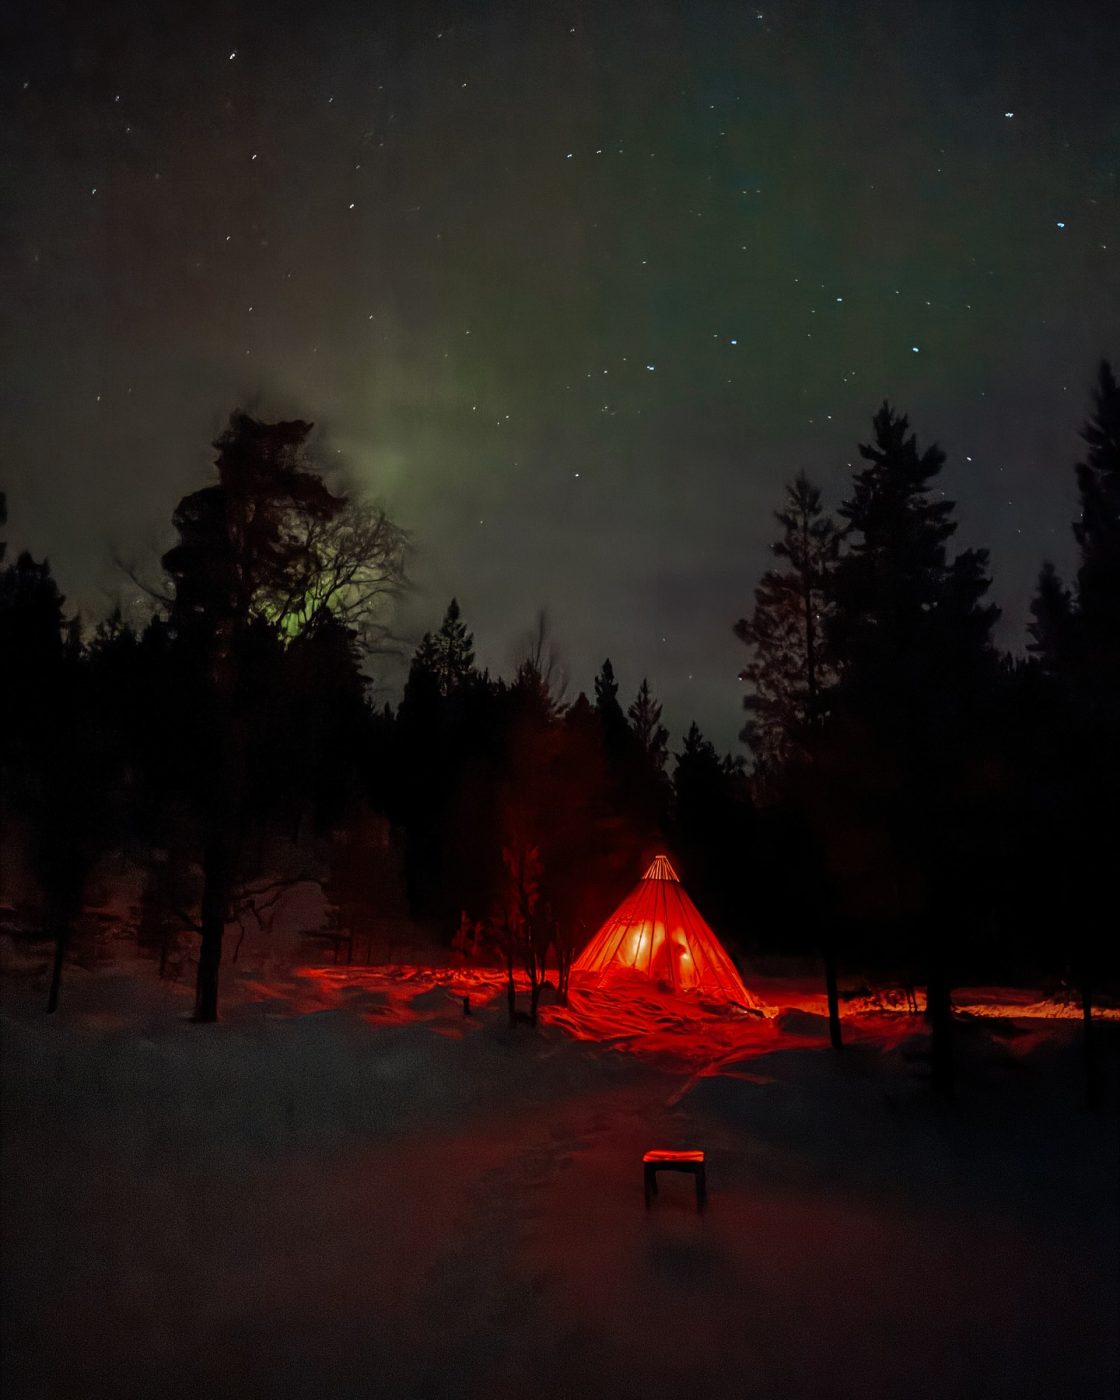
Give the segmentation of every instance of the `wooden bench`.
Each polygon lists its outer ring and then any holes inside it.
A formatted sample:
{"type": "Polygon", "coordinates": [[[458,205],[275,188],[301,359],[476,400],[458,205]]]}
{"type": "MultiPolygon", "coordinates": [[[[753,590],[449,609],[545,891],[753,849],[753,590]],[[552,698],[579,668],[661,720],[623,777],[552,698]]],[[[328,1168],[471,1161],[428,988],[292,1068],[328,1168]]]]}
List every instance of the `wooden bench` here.
{"type": "Polygon", "coordinates": [[[701,1151],[650,1150],[643,1155],[645,1203],[647,1209],[651,1207],[653,1197],[657,1195],[656,1175],[659,1170],[670,1170],[688,1173],[694,1176],[696,1187],[697,1210],[702,1212],[706,1204],[705,1153],[701,1151]]]}

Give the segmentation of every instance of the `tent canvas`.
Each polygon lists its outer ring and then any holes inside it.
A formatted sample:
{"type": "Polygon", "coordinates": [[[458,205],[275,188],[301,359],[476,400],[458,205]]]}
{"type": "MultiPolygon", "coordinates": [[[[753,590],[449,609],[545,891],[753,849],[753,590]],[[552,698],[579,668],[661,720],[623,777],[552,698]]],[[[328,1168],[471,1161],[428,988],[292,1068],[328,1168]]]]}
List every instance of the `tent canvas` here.
{"type": "Polygon", "coordinates": [[[632,892],[627,896],[571,966],[583,986],[599,986],[640,977],[668,986],[672,991],[695,991],[752,1008],[762,1005],[745,987],[735,967],[715,935],[685,891],[667,857],[658,854],[632,892]]]}

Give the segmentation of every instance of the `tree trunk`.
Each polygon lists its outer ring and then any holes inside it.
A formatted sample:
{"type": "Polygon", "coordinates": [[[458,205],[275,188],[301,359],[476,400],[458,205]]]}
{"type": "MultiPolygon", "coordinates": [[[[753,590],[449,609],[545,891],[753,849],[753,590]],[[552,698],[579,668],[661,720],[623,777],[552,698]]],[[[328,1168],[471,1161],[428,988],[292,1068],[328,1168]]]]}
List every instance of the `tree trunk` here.
{"type": "Polygon", "coordinates": [[[1101,1089],[1098,1069],[1092,1011],[1092,999],[1090,979],[1083,975],[1078,978],[1078,987],[1081,1003],[1082,1014],[1086,1104],[1091,1111],[1100,1107],[1101,1089]]]}
{"type": "Polygon", "coordinates": [[[568,1006],[568,998],[571,962],[571,948],[558,949],[557,957],[558,965],[557,972],[558,984],[557,989],[559,1003],[568,1006]]]}
{"type": "Polygon", "coordinates": [[[545,978],[549,969],[549,944],[545,943],[538,949],[539,941],[543,941],[543,932],[531,926],[529,930],[529,1025],[536,1026],[536,1009],[540,1004],[540,994],[545,988],[545,978]]]}
{"type": "Polygon", "coordinates": [[[64,962],[70,939],[71,923],[70,918],[63,918],[56,925],[55,944],[47,1007],[47,1015],[56,1012],[59,1002],[61,981],[64,962]]]}
{"type": "Polygon", "coordinates": [[[547,943],[538,953],[537,940],[543,935],[530,924],[529,931],[529,956],[527,961],[530,984],[530,1007],[529,1022],[534,1028],[537,1024],[539,1000],[546,976],[547,953],[548,949],[547,943]]]}
{"type": "Polygon", "coordinates": [[[52,1014],[58,1009],[63,968],[71,940],[75,920],[79,917],[83,909],[84,879],[79,873],[80,863],[75,860],[62,883],[62,888],[56,891],[51,900],[52,920],[55,933],[51,978],[48,995],[47,1014],[52,1014]]]}
{"type": "Polygon", "coordinates": [[[224,928],[229,915],[234,882],[241,862],[245,838],[242,802],[244,789],[247,736],[244,719],[238,716],[231,705],[236,688],[233,660],[228,657],[224,671],[219,658],[215,663],[215,685],[218,702],[217,738],[219,760],[216,766],[215,785],[211,791],[208,832],[203,855],[203,888],[200,906],[200,945],[193,1020],[204,1024],[218,1021],[218,990],[224,928]]]}
{"type": "Polygon", "coordinates": [[[223,935],[229,903],[231,866],[227,841],[221,836],[216,836],[208,843],[204,863],[204,883],[201,904],[201,937],[196,985],[196,999],[192,1020],[202,1023],[216,1022],[218,1018],[218,991],[223,935]]]}
{"type": "Polygon", "coordinates": [[[542,982],[538,977],[534,975],[531,985],[530,996],[530,1023],[534,1028],[537,1024],[537,1014],[542,982]]]}
{"type": "Polygon", "coordinates": [[[823,955],[828,1005],[829,1031],[832,1048],[839,1051],[843,1049],[843,1043],[840,1018],[836,964],[834,951],[830,944],[826,943],[823,948],[823,955]]]}
{"type": "Polygon", "coordinates": [[[955,1092],[955,1070],[953,1050],[953,1026],[951,984],[943,968],[937,967],[929,972],[927,980],[927,1013],[931,1034],[931,1079],[934,1092],[946,1099],[953,1099],[955,1092]]]}
{"type": "Polygon", "coordinates": [[[514,976],[513,932],[507,925],[506,932],[507,967],[507,997],[509,1020],[509,1025],[512,1029],[517,1024],[516,1009],[516,994],[514,976]]]}

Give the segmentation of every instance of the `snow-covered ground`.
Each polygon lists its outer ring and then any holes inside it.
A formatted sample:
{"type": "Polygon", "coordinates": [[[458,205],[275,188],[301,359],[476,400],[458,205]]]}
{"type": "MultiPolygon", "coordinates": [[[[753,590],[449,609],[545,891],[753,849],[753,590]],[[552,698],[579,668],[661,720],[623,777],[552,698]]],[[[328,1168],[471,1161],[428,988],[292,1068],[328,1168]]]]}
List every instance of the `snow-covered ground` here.
{"type": "MultiPolygon", "coordinates": [[[[222,1024],[188,1025],[189,989],[157,980],[147,962],[68,970],[60,1014],[42,1016],[42,973],[14,964],[3,991],[4,1395],[16,1398],[445,1397],[647,1400],[716,1397],[1114,1397],[1119,1379],[1117,1119],[1081,1108],[1076,1022],[1025,1015],[1038,996],[977,992],[968,1006],[1006,1010],[961,1025],[962,1098],[955,1110],[934,1106],[923,1078],[921,1018],[880,1010],[881,996],[853,1000],[843,1057],[828,1051],[819,988],[796,978],[751,979],[770,1016],[682,1015],[661,997],[575,996],[572,1010],[548,1007],[540,1030],[507,1031],[500,979],[477,972],[254,967],[225,973],[222,1024]],[[689,1178],[665,1176],[653,1211],[643,1210],[641,1152],[650,1147],[701,1147],[708,1153],[710,1210],[698,1216],[689,1178]]],[[[1115,1087],[1117,1023],[1101,1027],[1115,1087]]]]}

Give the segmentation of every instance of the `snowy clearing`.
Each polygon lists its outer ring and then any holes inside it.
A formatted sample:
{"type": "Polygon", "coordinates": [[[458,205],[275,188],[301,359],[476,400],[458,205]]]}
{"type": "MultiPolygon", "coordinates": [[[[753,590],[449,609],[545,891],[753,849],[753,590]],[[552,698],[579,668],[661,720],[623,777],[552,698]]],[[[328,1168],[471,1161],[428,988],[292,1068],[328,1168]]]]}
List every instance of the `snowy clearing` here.
{"type": "MultiPolygon", "coordinates": [[[[188,989],[156,980],[146,963],[69,972],[60,1015],[43,1017],[39,975],[8,975],[3,1018],[4,1394],[14,1397],[489,1397],[938,1397],[1113,1396],[1118,1378],[1116,1119],[1080,1108],[1076,1023],[1025,1015],[1030,999],[990,992],[972,1005],[1020,1006],[1015,1015],[962,1023],[963,1099],[954,1111],[934,1106],[923,1078],[921,1018],[862,1009],[845,1023],[850,1043],[840,1059],[829,1051],[817,987],[794,980],[753,979],[772,1015],[685,1021],[653,994],[642,1006],[576,995],[572,1011],[548,1007],[540,1030],[507,1031],[501,979],[482,973],[320,968],[225,976],[222,1024],[190,1026],[188,989]],[[641,1153],[649,1147],[702,1147],[708,1155],[709,1212],[696,1215],[691,1179],[664,1175],[653,1211],[643,1210],[641,1153]]],[[[1114,1082],[1117,1025],[1100,1028],[1114,1082]]]]}

